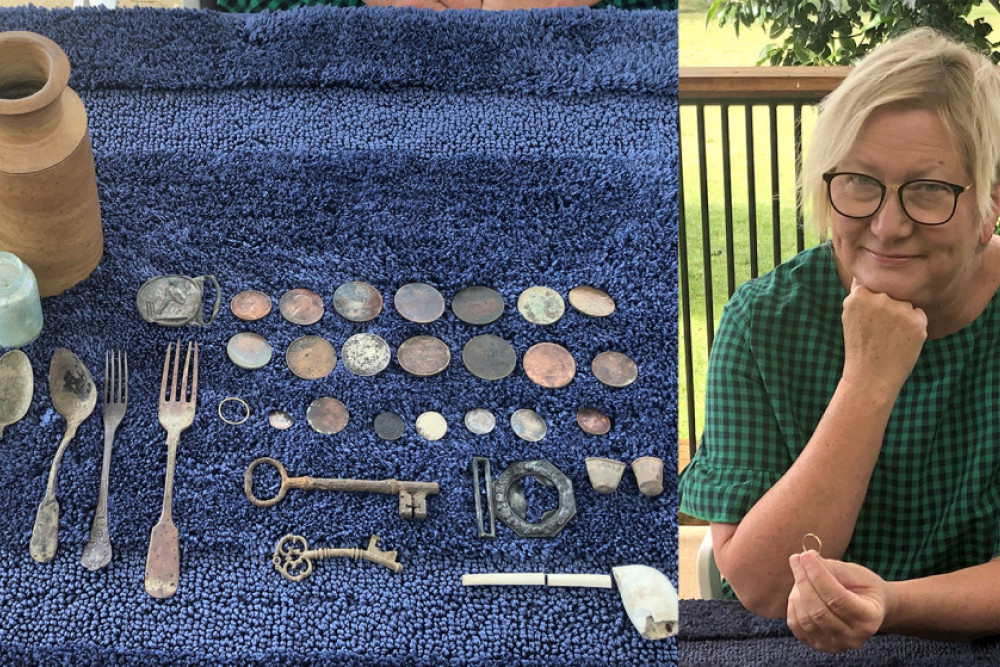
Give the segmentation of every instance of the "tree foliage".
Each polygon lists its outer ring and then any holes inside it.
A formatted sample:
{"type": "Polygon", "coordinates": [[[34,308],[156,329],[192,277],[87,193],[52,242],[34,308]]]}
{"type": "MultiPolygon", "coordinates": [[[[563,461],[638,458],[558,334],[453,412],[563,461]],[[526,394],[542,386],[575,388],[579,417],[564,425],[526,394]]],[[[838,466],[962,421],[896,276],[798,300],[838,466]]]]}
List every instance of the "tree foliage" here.
{"type": "MultiPolygon", "coordinates": [[[[770,44],[760,54],[759,64],[782,65],[850,65],[880,44],[914,27],[923,26],[933,27],[991,56],[995,62],[1000,62],[999,42],[991,41],[992,26],[982,17],[971,22],[966,18],[974,7],[983,4],[981,0],[714,0],[708,10],[707,21],[717,20],[720,25],[733,25],[738,36],[741,27],[762,26],[772,39],[781,41],[770,44]]],[[[995,10],[1000,20],[1000,0],[987,0],[995,10]]]]}

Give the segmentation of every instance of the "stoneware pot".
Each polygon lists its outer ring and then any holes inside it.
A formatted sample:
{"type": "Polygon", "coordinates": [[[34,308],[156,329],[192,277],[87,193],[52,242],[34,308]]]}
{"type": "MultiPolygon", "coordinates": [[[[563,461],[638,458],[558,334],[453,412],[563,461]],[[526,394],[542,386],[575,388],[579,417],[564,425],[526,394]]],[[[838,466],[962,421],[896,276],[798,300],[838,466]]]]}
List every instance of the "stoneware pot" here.
{"type": "Polygon", "coordinates": [[[41,297],[58,294],[89,276],[103,255],[103,236],[93,155],[88,131],[86,111],[79,96],[67,86],[71,69],[67,56],[55,42],[43,36],[29,32],[0,32],[0,251],[10,252],[21,258],[35,273],[41,297]]]}

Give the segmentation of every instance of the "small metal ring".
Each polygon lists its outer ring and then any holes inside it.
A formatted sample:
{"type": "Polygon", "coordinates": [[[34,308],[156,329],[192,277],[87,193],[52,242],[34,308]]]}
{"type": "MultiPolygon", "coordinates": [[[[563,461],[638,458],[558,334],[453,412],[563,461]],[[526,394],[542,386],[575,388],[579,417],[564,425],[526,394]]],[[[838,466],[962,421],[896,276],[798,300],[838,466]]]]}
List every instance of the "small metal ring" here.
{"type": "Polygon", "coordinates": [[[803,536],[801,545],[802,547],[802,553],[808,552],[809,548],[806,543],[811,537],[816,543],[815,549],[819,555],[821,554],[822,548],[822,541],[816,534],[809,532],[803,536]]]}
{"type": "Polygon", "coordinates": [[[231,396],[225,398],[219,403],[218,410],[219,417],[226,423],[232,425],[238,425],[248,421],[250,414],[250,408],[247,402],[243,399],[238,397],[231,396]],[[245,414],[242,419],[237,421],[228,419],[223,415],[222,409],[223,405],[231,401],[239,402],[244,408],[245,414]]]}

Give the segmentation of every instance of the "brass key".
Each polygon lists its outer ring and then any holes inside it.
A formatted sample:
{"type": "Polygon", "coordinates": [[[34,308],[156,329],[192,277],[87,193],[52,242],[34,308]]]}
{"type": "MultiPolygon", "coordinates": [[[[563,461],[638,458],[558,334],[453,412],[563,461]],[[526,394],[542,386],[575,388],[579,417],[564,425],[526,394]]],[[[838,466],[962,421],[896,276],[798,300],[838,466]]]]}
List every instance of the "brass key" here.
{"type": "Polygon", "coordinates": [[[277,544],[272,561],[278,571],[289,580],[301,581],[312,573],[312,560],[333,557],[346,557],[358,560],[362,559],[380,564],[398,573],[403,569],[403,565],[396,560],[397,551],[380,551],[376,545],[380,537],[372,534],[367,549],[349,548],[317,549],[309,550],[306,540],[301,536],[289,534],[283,537],[277,544]]]}

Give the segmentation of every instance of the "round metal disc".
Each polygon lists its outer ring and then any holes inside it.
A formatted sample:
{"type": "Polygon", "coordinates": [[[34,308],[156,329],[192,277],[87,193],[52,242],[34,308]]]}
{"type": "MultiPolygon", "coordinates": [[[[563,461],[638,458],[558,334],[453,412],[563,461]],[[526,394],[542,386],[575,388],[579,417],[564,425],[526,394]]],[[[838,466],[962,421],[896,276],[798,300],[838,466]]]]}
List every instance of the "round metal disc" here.
{"type": "Polygon", "coordinates": [[[476,408],[467,412],[464,417],[464,422],[467,429],[471,432],[478,435],[490,433],[495,428],[496,420],[492,412],[483,408],[476,408]]]}
{"type": "Polygon", "coordinates": [[[287,413],[281,410],[274,410],[269,413],[268,420],[269,424],[274,428],[280,430],[286,430],[293,425],[293,420],[287,413]]]}
{"type": "Polygon", "coordinates": [[[511,426],[517,436],[529,442],[537,442],[541,440],[545,437],[547,430],[547,425],[544,419],[535,411],[528,409],[519,409],[513,413],[510,420],[511,426]]]}
{"type": "Polygon", "coordinates": [[[312,290],[300,288],[287,291],[279,300],[279,309],[282,316],[291,323],[299,325],[310,325],[319,321],[322,317],[325,310],[322,298],[312,290]]]}
{"type": "Polygon", "coordinates": [[[461,320],[472,325],[485,325],[498,319],[504,312],[504,302],[502,296],[494,289],[482,286],[472,286],[459,291],[452,300],[451,306],[452,312],[461,320]]]}
{"type": "Polygon", "coordinates": [[[451,354],[448,345],[443,341],[432,336],[420,335],[411,338],[403,342],[397,350],[397,359],[401,367],[410,374],[422,377],[429,377],[444,371],[450,363],[451,354]]]}
{"type": "Polygon", "coordinates": [[[594,375],[602,383],[609,386],[619,388],[627,386],[636,380],[638,373],[637,365],[627,356],[619,352],[611,351],[600,352],[593,360],[591,367],[594,375]]]}
{"type": "Polygon", "coordinates": [[[444,298],[439,291],[430,285],[423,283],[409,283],[399,288],[394,297],[394,304],[396,309],[403,318],[416,323],[429,323],[435,321],[443,314],[445,306],[444,298]]]}
{"type": "Polygon", "coordinates": [[[321,337],[313,335],[307,335],[294,340],[289,344],[285,354],[287,364],[292,373],[303,379],[317,379],[325,377],[333,371],[336,365],[337,358],[334,346],[321,337]]]}
{"type": "Polygon", "coordinates": [[[272,308],[272,303],[269,297],[265,294],[257,290],[247,290],[237,293],[231,300],[230,307],[233,314],[238,318],[245,321],[254,321],[259,320],[269,314],[272,308]]]}
{"type": "Polygon", "coordinates": [[[577,412],[576,419],[578,424],[583,431],[589,434],[596,435],[603,435],[609,432],[611,427],[611,421],[604,413],[597,409],[584,407],[577,412]]]}
{"type": "Polygon", "coordinates": [[[391,358],[390,348],[386,341],[377,335],[369,333],[360,333],[352,336],[345,341],[341,351],[342,360],[346,368],[357,376],[368,377],[376,375],[387,367],[391,358]]]}
{"type": "Polygon", "coordinates": [[[255,333],[243,332],[237,334],[230,338],[227,344],[227,355],[234,364],[245,369],[257,369],[266,365],[272,359],[272,348],[269,342],[263,337],[255,333]]]}
{"type": "Polygon", "coordinates": [[[442,439],[447,431],[447,423],[443,415],[437,412],[429,411],[419,415],[416,421],[416,429],[419,435],[429,441],[436,441],[442,439]]]}
{"type": "Polygon", "coordinates": [[[565,312],[565,304],[559,293],[549,287],[536,286],[524,290],[520,295],[517,302],[517,308],[528,321],[540,325],[547,325],[557,322],[565,312]]]}
{"type": "Polygon", "coordinates": [[[578,286],[569,291],[568,300],[572,307],[583,314],[593,317],[606,317],[615,311],[615,302],[605,291],[589,286],[578,286]]]}
{"type": "Polygon", "coordinates": [[[405,426],[403,419],[397,414],[390,412],[382,412],[374,419],[374,428],[378,436],[384,440],[393,441],[398,439],[404,434],[405,426]]]}
{"type": "Polygon", "coordinates": [[[463,349],[463,363],[471,374],[477,377],[490,380],[498,380],[508,376],[515,370],[517,358],[516,353],[510,343],[492,334],[484,334],[472,338],[463,349]]]}
{"type": "Polygon", "coordinates": [[[532,346],[525,352],[522,362],[525,373],[531,381],[543,387],[555,389],[567,386],[575,376],[576,370],[575,360],[569,352],[563,346],[550,342],[543,342],[532,346]]]}
{"type": "Polygon", "coordinates": [[[335,311],[347,320],[355,322],[367,322],[377,317],[382,310],[383,302],[381,295],[373,286],[367,283],[358,281],[353,281],[341,285],[335,291],[333,297],[333,306],[335,311]]]}
{"type": "Polygon", "coordinates": [[[336,434],[345,428],[349,420],[349,414],[344,403],[332,397],[320,397],[312,402],[307,409],[306,416],[308,422],[314,431],[324,434],[336,434]]]}

